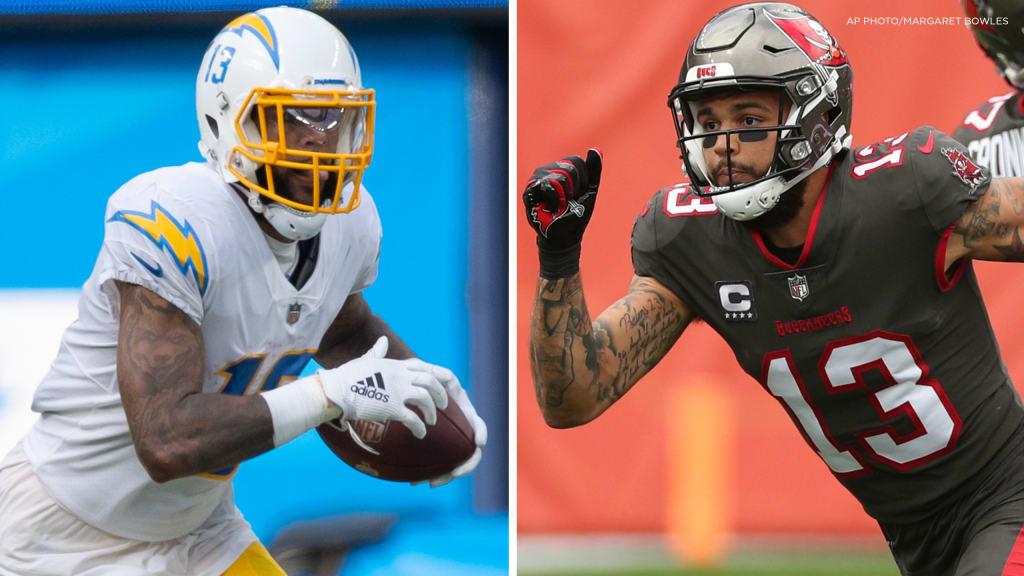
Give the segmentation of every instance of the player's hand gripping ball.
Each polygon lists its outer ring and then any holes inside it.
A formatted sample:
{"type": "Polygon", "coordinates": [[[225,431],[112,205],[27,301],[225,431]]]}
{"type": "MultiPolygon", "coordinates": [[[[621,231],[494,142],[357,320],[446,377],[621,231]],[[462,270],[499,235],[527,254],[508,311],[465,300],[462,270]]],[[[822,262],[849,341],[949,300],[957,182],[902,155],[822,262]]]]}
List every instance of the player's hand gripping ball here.
{"type": "MultiPolygon", "coordinates": [[[[386,415],[376,418],[347,418],[343,421],[336,420],[320,425],[317,429],[324,442],[339,458],[360,471],[381,479],[416,483],[429,482],[434,487],[471,472],[479,461],[482,447],[486,442],[486,427],[476,412],[454,374],[450,370],[415,359],[397,361],[384,359],[388,342],[383,338],[362,358],[368,360],[385,360],[390,363],[401,363],[404,372],[416,375],[413,380],[438,383],[448,401],[424,404],[431,410],[425,415],[418,404],[412,403],[407,406],[412,418],[391,418],[386,415]]],[[[390,395],[388,378],[370,378],[373,382],[364,384],[378,396],[390,395]]]]}
{"type": "Polygon", "coordinates": [[[404,426],[394,421],[382,423],[366,420],[358,420],[348,424],[369,450],[359,445],[337,420],[320,425],[317,430],[322,439],[335,455],[359,471],[384,480],[418,483],[430,481],[447,474],[472,457],[477,449],[472,426],[457,404],[452,402],[445,409],[437,411],[437,424],[427,427],[427,435],[422,439],[418,439],[404,426]]]}

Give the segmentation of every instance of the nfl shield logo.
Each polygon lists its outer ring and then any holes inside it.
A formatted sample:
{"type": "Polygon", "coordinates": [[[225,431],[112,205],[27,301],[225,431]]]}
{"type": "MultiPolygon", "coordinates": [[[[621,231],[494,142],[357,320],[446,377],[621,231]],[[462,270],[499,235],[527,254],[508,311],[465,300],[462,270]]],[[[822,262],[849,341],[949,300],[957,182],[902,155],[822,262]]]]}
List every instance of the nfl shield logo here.
{"type": "Polygon", "coordinates": [[[358,436],[367,444],[379,444],[383,439],[388,426],[387,423],[379,423],[374,421],[364,420],[357,420],[351,424],[358,436]]]}
{"type": "Polygon", "coordinates": [[[289,325],[294,324],[299,320],[300,316],[301,308],[301,304],[297,303],[294,303],[289,306],[286,317],[286,321],[289,325]]]}
{"type": "Polygon", "coordinates": [[[799,301],[805,300],[809,295],[809,288],[806,276],[796,274],[793,276],[788,278],[788,281],[791,297],[799,301]]]}

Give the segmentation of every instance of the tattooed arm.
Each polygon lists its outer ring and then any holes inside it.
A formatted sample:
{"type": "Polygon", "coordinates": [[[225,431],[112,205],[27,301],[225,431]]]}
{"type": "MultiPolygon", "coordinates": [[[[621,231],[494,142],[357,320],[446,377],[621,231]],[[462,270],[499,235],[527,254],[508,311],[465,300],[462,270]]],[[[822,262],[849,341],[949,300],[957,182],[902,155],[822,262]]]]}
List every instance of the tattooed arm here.
{"type": "Polygon", "coordinates": [[[668,352],[693,317],[688,307],[663,285],[651,277],[634,277],[627,294],[609,307],[592,323],[584,298],[580,275],[553,280],[541,278],[531,318],[530,356],[538,403],[546,421],[552,427],[563,428],[581,425],[594,419],[620,398],[668,352]]]}
{"type": "Polygon", "coordinates": [[[362,356],[380,336],[387,336],[389,341],[387,357],[397,359],[413,358],[415,355],[404,341],[389,327],[385,321],[371,311],[361,292],[348,296],[342,308],[321,340],[318,351],[314,357],[317,362],[326,368],[336,367],[352,359],[362,356]]]}
{"type": "Polygon", "coordinates": [[[995,178],[991,183],[986,193],[970,205],[957,223],[947,245],[945,265],[947,271],[958,260],[962,258],[997,261],[1024,261],[1024,178],[995,178]]]}
{"type": "Polygon", "coordinates": [[[136,452],[140,461],[154,481],[161,482],[229,467],[273,448],[273,425],[267,404],[259,395],[239,396],[202,392],[204,357],[203,339],[200,327],[185,313],[148,289],[136,285],[118,282],[121,306],[117,356],[118,384],[136,452]]]}

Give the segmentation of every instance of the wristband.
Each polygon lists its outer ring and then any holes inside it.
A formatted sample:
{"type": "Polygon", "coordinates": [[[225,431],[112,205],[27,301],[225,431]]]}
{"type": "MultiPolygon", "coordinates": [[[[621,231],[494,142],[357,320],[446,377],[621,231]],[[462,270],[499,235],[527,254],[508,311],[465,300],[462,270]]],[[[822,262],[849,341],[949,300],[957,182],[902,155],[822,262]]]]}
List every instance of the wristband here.
{"type": "Polygon", "coordinates": [[[579,263],[581,251],[581,244],[577,243],[567,248],[559,249],[548,249],[538,245],[538,251],[540,263],[540,276],[547,279],[555,279],[571,277],[579,273],[579,263]]]}
{"type": "Polygon", "coordinates": [[[318,425],[340,416],[341,410],[327,399],[318,375],[313,375],[260,394],[266,402],[270,411],[274,430],[274,446],[278,447],[294,439],[318,425]]]}

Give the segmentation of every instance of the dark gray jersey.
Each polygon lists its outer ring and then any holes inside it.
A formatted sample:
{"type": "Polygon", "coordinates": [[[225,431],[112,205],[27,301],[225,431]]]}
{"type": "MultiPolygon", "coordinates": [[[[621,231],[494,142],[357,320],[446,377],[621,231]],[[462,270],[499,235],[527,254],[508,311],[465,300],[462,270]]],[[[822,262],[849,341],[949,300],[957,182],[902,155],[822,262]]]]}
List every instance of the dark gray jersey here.
{"type": "Polygon", "coordinates": [[[991,98],[979,107],[966,115],[960,126],[954,133],[954,138],[965,146],[974,160],[981,166],[989,169],[992,177],[1024,177],[1024,96],[1021,92],[1012,92],[1007,94],[991,98]]]}
{"type": "Polygon", "coordinates": [[[803,252],[794,266],[771,255],[760,235],[718,213],[711,202],[682,185],[657,192],[637,220],[633,232],[633,260],[637,275],[653,277],[669,288],[728,342],[743,369],[779,400],[810,445],[873,517],[887,522],[918,519],[937,503],[971,489],[974,476],[1001,458],[1010,437],[1024,421],[1024,413],[1001,359],[970,263],[958,263],[947,276],[938,262],[954,225],[969,203],[987,191],[989,176],[972,163],[961,146],[942,133],[928,127],[849,152],[833,162],[826,187],[814,211],[803,252]]]}

